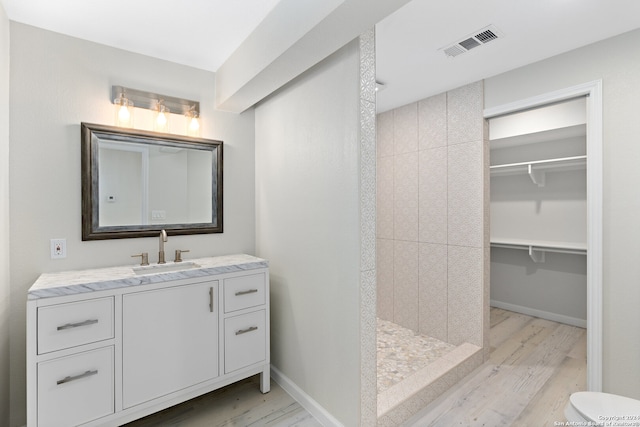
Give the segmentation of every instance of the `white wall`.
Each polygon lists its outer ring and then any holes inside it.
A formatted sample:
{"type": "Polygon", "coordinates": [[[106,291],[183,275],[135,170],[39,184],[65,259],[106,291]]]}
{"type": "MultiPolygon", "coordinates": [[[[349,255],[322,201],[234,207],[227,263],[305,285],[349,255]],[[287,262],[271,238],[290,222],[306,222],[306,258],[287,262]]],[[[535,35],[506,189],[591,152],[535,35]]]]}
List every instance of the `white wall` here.
{"type": "Polygon", "coordinates": [[[353,42],[307,72],[256,107],[256,177],[257,255],[270,260],[271,273],[272,335],[272,364],[342,423],[348,426],[358,425],[360,368],[359,305],[360,234],[358,185],[359,163],[358,139],[359,123],[359,59],[357,42],[353,42]]]}
{"type": "Polygon", "coordinates": [[[186,222],[188,215],[188,194],[186,187],[188,179],[187,172],[187,150],[182,150],[176,153],[169,153],[163,152],[158,149],[151,149],[149,155],[149,217],[153,223],[156,222],[151,219],[151,215],[153,211],[164,211],[166,219],[157,221],[160,223],[175,223],[186,222]]]}
{"type": "Polygon", "coordinates": [[[489,108],[544,93],[599,79],[603,80],[604,126],[604,222],[603,226],[604,252],[603,294],[604,348],[603,387],[605,391],[640,398],[640,311],[637,306],[640,301],[640,225],[640,193],[638,186],[640,175],[638,164],[640,157],[640,144],[637,139],[640,134],[640,61],[640,29],[487,79],[485,83],[485,107],[489,108]]]}
{"type": "Polygon", "coordinates": [[[9,32],[10,25],[2,4],[0,4],[0,425],[7,425],[9,421],[9,343],[10,284],[9,263],[10,258],[9,237],[9,62],[9,49],[10,45],[9,32]]]}
{"type": "Polygon", "coordinates": [[[25,421],[25,306],[27,290],[41,272],[46,272],[136,263],[129,255],[149,251],[151,262],[157,260],[158,238],[147,238],[81,242],[80,146],[80,121],[113,124],[113,108],[110,102],[111,85],[116,84],[201,101],[203,138],[224,140],[224,234],[170,236],[166,250],[190,249],[189,258],[242,252],[251,254],[255,251],[254,118],[252,110],[240,115],[214,112],[214,74],[11,22],[11,132],[10,149],[11,231],[11,401],[11,427],[23,425],[25,421]],[[66,238],[68,256],[62,260],[50,260],[49,238],[66,238]]]}
{"type": "Polygon", "coordinates": [[[187,178],[185,183],[188,203],[187,216],[188,214],[188,222],[208,222],[212,216],[212,202],[210,197],[212,189],[212,181],[211,176],[213,155],[212,152],[199,150],[187,150],[187,178]]]}
{"type": "Polygon", "coordinates": [[[99,148],[98,169],[100,173],[98,192],[100,196],[98,217],[102,226],[112,226],[136,224],[147,224],[148,219],[142,215],[143,208],[142,159],[148,152],[134,151],[129,151],[107,148],[99,148]]]}

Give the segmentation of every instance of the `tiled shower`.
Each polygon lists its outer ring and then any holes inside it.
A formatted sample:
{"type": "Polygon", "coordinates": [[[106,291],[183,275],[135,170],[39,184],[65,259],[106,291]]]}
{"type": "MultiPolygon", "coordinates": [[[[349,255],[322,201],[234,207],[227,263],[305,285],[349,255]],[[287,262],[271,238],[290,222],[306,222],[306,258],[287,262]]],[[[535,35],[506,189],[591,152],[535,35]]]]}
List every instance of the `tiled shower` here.
{"type": "MultiPolygon", "coordinates": [[[[469,371],[481,364],[488,349],[489,296],[488,259],[489,254],[488,227],[488,140],[483,113],[483,82],[478,82],[379,114],[377,120],[377,317],[444,344],[438,348],[458,347],[459,365],[438,364],[450,368],[458,380],[463,369],[469,371]]],[[[382,392],[378,399],[379,426],[408,417],[410,404],[386,401],[382,392]]],[[[434,381],[449,374],[434,372],[436,364],[429,362],[422,375],[433,383],[421,388],[413,384],[414,394],[405,398],[407,402],[417,398],[424,402],[426,394],[434,395],[434,388],[450,387],[451,381],[434,381]]],[[[424,354],[437,354],[432,350],[423,350],[424,354]]]]}

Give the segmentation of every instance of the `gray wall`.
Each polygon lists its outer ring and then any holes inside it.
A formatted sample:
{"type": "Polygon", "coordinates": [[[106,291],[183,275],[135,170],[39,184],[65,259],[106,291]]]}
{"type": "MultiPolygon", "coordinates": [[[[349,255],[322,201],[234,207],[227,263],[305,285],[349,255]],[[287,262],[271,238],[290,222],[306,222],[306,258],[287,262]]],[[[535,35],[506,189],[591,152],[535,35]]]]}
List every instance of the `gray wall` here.
{"type": "Polygon", "coordinates": [[[603,80],[604,127],[603,131],[604,145],[604,210],[603,239],[604,243],[603,288],[603,345],[604,349],[603,386],[605,391],[640,398],[640,313],[637,306],[640,299],[640,221],[640,192],[638,188],[640,172],[637,166],[640,153],[638,138],[640,134],[640,48],[640,29],[490,78],[485,81],[485,106],[489,108],[544,93],[599,79],[603,80]]]}
{"type": "Polygon", "coordinates": [[[360,264],[358,175],[359,87],[359,59],[357,42],[353,42],[307,72],[256,107],[256,163],[257,255],[270,260],[271,271],[272,337],[272,364],[347,427],[358,425],[360,365],[359,312],[359,274],[360,264]]]}
{"type": "MultiPolygon", "coordinates": [[[[134,263],[130,255],[147,250],[152,261],[157,259],[158,238],[81,242],[80,157],[80,121],[113,125],[113,107],[110,101],[111,84],[115,84],[201,101],[203,137],[224,140],[224,234],[190,236],[171,236],[166,249],[190,249],[189,258],[234,253],[255,253],[254,115],[252,111],[239,115],[214,111],[214,74],[11,22],[11,34],[10,129],[11,251],[11,348],[11,427],[25,424],[25,307],[27,290],[40,273],[134,263]],[[67,259],[50,260],[49,238],[67,238],[67,259]]],[[[144,121],[136,110],[136,127],[144,125],[144,121]]]]}
{"type": "Polygon", "coordinates": [[[10,258],[9,237],[9,65],[10,61],[9,54],[9,30],[10,24],[2,5],[0,3],[0,425],[7,425],[9,421],[9,343],[10,284],[9,263],[10,258]]]}
{"type": "Polygon", "coordinates": [[[514,249],[491,248],[491,304],[495,306],[579,326],[584,326],[586,322],[587,293],[586,256],[582,255],[565,254],[549,252],[545,254],[545,261],[541,263],[534,263],[526,250],[514,249]]]}

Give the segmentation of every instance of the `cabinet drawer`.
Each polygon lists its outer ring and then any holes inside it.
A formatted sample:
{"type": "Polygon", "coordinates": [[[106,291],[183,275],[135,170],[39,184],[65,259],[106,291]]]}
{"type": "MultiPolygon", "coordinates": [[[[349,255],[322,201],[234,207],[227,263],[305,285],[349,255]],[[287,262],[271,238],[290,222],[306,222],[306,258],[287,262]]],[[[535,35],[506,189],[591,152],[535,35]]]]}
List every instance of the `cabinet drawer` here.
{"type": "Polygon", "coordinates": [[[242,368],[264,360],[266,356],[266,328],[265,309],[254,312],[225,319],[225,373],[229,373],[242,368]]]}
{"type": "Polygon", "coordinates": [[[108,297],[72,303],[68,303],[38,308],[37,320],[38,328],[37,332],[38,354],[42,354],[54,351],[112,338],[114,337],[114,297],[108,297]]]}
{"type": "Polygon", "coordinates": [[[265,304],[265,273],[256,274],[226,279],[224,280],[224,307],[225,313],[236,311],[242,309],[261,305],[265,304]]]}
{"type": "Polygon", "coordinates": [[[113,345],[95,350],[38,363],[37,370],[38,427],[78,425],[114,413],[114,354],[113,345]]]}

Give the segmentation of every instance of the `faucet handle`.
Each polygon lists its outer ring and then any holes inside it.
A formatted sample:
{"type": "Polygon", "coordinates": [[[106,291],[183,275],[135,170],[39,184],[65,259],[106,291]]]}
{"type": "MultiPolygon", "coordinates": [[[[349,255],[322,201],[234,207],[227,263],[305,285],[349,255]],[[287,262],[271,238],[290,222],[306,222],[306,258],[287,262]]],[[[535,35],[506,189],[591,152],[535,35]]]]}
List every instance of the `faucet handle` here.
{"type": "Polygon", "coordinates": [[[146,252],[144,252],[140,254],[133,255],[130,257],[141,257],[141,266],[145,266],[149,265],[148,258],[148,253],[146,252]]]}
{"type": "Polygon", "coordinates": [[[175,257],[174,262],[182,262],[182,259],[181,254],[186,252],[190,252],[190,250],[181,250],[177,249],[179,250],[175,250],[175,257]]]}

